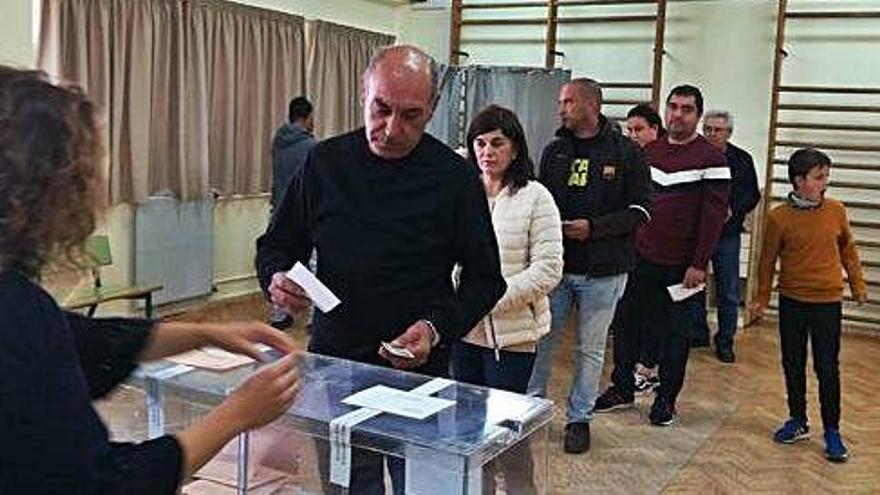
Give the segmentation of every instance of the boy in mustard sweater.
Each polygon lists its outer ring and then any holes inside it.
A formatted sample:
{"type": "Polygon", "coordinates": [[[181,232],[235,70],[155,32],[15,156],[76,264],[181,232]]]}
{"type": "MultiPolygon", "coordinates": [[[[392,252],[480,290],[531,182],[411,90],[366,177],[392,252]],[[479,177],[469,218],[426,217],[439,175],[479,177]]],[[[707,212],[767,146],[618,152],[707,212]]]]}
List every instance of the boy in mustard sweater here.
{"type": "Polygon", "coordinates": [[[844,206],[841,202],[824,196],[829,180],[831,161],[827,155],[813,148],[797,150],[788,161],[789,179],[794,188],[785,203],[774,208],[768,215],[758,274],[758,292],[750,307],[753,317],[761,317],[769,301],[777,256],[781,262],[779,281],[779,326],[783,364],[790,417],[774,435],[775,442],[789,444],[810,437],[806,411],[806,357],[808,336],[812,343],[813,360],[819,383],[819,396],[824,432],[826,458],[835,462],[844,462],[849,454],[839,434],[840,403],[839,354],[841,334],[841,317],[844,282],[842,271],[846,271],[854,300],[862,304],[868,297],[857,252],[844,206]]]}

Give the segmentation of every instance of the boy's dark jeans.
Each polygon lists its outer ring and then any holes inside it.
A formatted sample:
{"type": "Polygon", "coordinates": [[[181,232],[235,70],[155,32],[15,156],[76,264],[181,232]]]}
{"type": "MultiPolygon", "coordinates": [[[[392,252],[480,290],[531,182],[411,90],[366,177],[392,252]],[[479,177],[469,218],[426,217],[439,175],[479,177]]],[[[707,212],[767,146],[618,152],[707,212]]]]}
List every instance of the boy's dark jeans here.
{"type": "Polygon", "coordinates": [[[841,303],[812,303],[802,302],[780,295],[779,300],[779,326],[781,341],[782,364],[784,369],[789,411],[792,418],[806,421],[806,367],[807,341],[809,336],[813,355],[813,364],[819,383],[819,396],[823,425],[826,430],[839,428],[840,406],[839,356],[841,332],[841,303]]]}

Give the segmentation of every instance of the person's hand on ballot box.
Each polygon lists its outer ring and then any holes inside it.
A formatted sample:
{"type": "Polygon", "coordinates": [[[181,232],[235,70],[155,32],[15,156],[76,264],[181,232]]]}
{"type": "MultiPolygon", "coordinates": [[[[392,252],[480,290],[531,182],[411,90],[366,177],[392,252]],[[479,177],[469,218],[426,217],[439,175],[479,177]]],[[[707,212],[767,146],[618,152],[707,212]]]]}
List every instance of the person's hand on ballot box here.
{"type": "Polygon", "coordinates": [[[204,331],[206,343],[230,352],[245,355],[259,361],[263,360],[262,353],[256,344],[265,344],[287,354],[297,351],[296,344],[290,336],[264,323],[257,321],[238,322],[209,324],[204,331]]]}

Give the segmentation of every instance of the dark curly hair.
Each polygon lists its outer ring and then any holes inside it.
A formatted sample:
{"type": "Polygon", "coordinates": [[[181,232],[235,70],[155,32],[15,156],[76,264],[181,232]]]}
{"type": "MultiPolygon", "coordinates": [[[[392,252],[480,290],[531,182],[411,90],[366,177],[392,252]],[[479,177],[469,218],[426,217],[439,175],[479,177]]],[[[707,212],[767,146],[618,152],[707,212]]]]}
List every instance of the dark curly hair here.
{"type": "Polygon", "coordinates": [[[95,107],[79,88],[52,84],[43,72],[22,70],[0,65],[0,270],[17,270],[30,277],[38,278],[43,267],[61,254],[68,261],[75,262],[80,259],[82,244],[95,228],[95,210],[99,203],[99,165],[104,156],[95,107]]]}
{"type": "Polygon", "coordinates": [[[468,150],[468,161],[479,170],[473,143],[477,136],[497,130],[501,131],[503,135],[512,141],[516,156],[507,168],[503,181],[505,186],[509,186],[512,194],[525,185],[534,177],[534,166],[529,154],[524,131],[515,113],[508,109],[494,104],[488,106],[478,113],[471,121],[467,131],[466,141],[468,150]]]}

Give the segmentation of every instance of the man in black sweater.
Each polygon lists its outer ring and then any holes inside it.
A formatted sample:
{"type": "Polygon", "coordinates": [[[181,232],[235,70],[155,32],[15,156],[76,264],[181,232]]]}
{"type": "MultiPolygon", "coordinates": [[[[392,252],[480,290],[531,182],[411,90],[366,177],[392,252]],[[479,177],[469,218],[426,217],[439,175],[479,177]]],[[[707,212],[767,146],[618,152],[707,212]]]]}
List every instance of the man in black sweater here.
{"type": "MultiPolygon", "coordinates": [[[[709,142],[724,152],[731,174],[729,215],[712,257],[713,272],[715,276],[718,324],[718,331],[714,338],[717,356],[722,362],[731,363],[735,361],[734,338],[738,323],[738,310],[740,299],[740,263],[741,237],[745,218],[759,203],[761,196],[753,160],[749,153],[729,142],[733,129],[733,117],[727,111],[707,111],[703,118],[703,134],[709,142]]],[[[705,292],[701,292],[694,307],[697,319],[694,340],[695,347],[709,346],[709,328],[706,318],[705,292]]]]}
{"type": "MultiPolygon", "coordinates": [[[[375,56],[362,79],[362,103],[366,127],[320,142],[312,151],[301,172],[294,179],[265,234],[258,239],[256,265],[261,286],[272,303],[295,313],[310,304],[303,290],[284,276],[297,260],[305,265],[314,246],[318,257],[317,275],[343,302],[328,313],[315,312],[309,351],[440,376],[447,375],[449,345],[471,329],[494,305],[506,288],[500,269],[498,250],[483,187],[476,172],[458,154],[423,131],[432,114],[436,90],[435,64],[429,56],[414,47],[400,45],[384,49],[375,56]],[[411,359],[393,357],[379,346],[383,340],[405,346],[415,357],[411,359]],[[462,267],[459,287],[454,290],[451,274],[456,263],[462,267]]],[[[359,454],[350,484],[355,493],[382,493],[382,457],[359,454]]],[[[403,491],[403,468],[392,461],[390,468],[396,493],[403,491]]]]}

